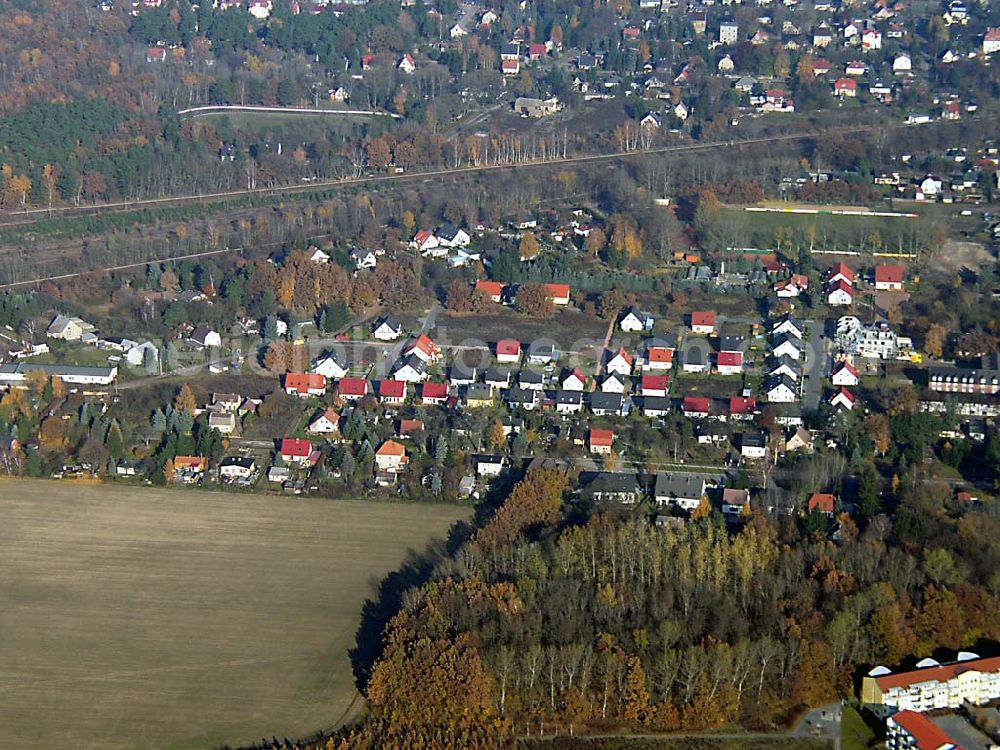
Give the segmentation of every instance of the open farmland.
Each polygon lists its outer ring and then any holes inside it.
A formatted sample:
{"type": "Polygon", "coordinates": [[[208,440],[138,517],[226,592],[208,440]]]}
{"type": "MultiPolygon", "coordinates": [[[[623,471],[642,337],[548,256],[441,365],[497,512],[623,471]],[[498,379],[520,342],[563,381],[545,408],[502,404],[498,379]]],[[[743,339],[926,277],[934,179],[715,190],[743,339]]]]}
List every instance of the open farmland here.
{"type": "Polygon", "coordinates": [[[354,645],[361,607],[384,575],[468,513],[464,508],[282,498],[11,480],[0,482],[0,736],[10,746],[96,748],[209,748],[246,743],[274,734],[296,737],[333,724],[358,709],[348,650],[354,645]]]}

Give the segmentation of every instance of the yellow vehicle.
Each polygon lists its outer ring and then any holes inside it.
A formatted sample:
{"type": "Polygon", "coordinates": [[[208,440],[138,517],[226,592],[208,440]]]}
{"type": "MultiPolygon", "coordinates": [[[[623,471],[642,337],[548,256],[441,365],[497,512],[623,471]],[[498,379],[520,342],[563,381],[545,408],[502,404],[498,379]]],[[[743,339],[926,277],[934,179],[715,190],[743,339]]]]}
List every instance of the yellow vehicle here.
{"type": "Polygon", "coordinates": [[[910,361],[915,364],[923,364],[923,354],[918,352],[913,352],[910,357],[910,361]]]}

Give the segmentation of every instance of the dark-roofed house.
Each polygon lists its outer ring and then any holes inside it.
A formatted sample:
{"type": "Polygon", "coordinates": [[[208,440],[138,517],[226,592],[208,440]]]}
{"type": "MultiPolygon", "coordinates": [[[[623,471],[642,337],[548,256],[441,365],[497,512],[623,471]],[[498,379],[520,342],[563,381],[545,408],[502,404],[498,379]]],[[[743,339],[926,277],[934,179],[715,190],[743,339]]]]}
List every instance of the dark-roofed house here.
{"type": "Polygon", "coordinates": [[[628,410],[628,402],[622,394],[614,393],[593,392],[590,396],[590,408],[593,413],[598,416],[627,416],[628,410]]]}
{"type": "Polygon", "coordinates": [[[592,498],[595,502],[618,503],[631,506],[643,498],[643,491],[634,473],[621,472],[603,472],[596,475],[583,489],[583,496],[592,498]]]}
{"type": "Polygon", "coordinates": [[[706,493],[706,482],[704,476],[698,474],[675,472],[661,472],[656,475],[654,494],[654,500],[659,505],[674,505],[685,510],[693,510],[698,507],[706,493]]]}

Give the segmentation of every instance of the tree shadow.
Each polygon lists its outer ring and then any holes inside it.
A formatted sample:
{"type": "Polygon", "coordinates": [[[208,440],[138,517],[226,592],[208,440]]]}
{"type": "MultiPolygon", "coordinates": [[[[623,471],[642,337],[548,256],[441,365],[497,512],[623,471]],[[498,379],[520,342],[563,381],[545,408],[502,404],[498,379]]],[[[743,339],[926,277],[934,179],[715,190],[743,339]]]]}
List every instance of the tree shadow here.
{"type": "Polygon", "coordinates": [[[355,646],[348,652],[358,690],[363,693],[375,664],[382,652],[384,631],[389,622],[401,609],[405,592],[428,581],[438,564],[450,557],[471,537],[475,527],[465,522],[457,522],[451,527],[446,540],[433,540],[421,554],[411,549],[398,569],[388,574],[379,582],[374,597],[366,601],[362,609],[361,618],[355,637],[355,646]]]}

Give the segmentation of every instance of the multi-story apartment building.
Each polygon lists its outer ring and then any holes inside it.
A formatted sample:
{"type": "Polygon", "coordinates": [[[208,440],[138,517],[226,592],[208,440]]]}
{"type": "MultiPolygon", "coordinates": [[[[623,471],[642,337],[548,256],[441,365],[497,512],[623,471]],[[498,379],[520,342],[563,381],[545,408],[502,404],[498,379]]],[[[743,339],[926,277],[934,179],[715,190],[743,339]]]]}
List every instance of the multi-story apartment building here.
{"type": "Polygon", "coordinates": [[[862,680],[862,702],[874,711],[887,715],[906,710],[918,712],[959,707],[965,702],[978,705],[1000,698],[1000,657],[982,658],[973,655],[959,654],[968,657],[952,663],[942,664],[928,660],[928,665],[915,670],[895,674],[879,667],[862,680]]]}

